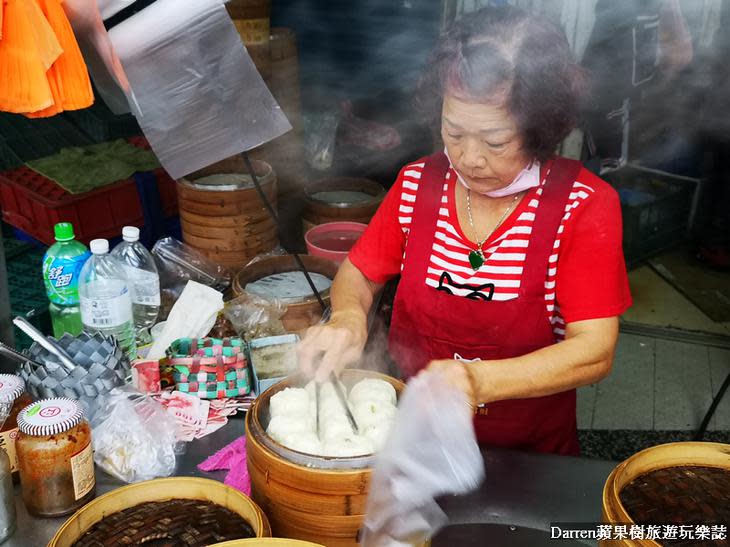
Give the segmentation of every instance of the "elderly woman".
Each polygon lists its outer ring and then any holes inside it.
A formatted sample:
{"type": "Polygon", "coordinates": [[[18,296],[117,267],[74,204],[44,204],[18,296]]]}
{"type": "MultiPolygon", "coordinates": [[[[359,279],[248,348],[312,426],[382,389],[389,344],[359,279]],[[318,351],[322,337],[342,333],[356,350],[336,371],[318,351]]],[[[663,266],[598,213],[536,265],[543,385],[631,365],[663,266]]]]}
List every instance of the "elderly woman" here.
{"type": "Polygon", "coordinates": [[[483,405],[474,417],[478,441],[489,445],[563,454],[578,454],[575,388],[599,381],[609,373],[617,340],[618,317],[631,303],[621,245],[621,210],[615,190],[574,161],[554,156],[557,146],[575,125],[583,75],[572,59],[565,36],[551,24],[513,8],[491,8],[467,16],[442,38],[434,56],[431,77],[424,82],[441,102],[441,133],[446,150],[405,166],[368,228],[338,272],[331,291],[332,313],[329,323],[310,329],[300,346],[301,366],[321,379],[359,359],[367,338],[366,319],[375,294],[390,279],[401,276],[395,299],[388,348],[406,378],[425,368],[443,371],[450,382],[464,390],[475,404],[483,405]]]}

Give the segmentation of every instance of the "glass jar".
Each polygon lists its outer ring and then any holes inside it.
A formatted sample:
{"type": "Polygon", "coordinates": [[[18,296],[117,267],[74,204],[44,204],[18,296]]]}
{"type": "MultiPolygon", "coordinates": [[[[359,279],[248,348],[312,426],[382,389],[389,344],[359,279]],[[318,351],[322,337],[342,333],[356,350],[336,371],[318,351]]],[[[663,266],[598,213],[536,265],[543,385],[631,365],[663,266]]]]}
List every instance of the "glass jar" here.
{"type": "Polygon", "coordinates": [[[14,533],[16,525],[15,497],[9,458],[5,452],[0,451],[0,544],[14,533]]]}
{"type": "Polygon", "coordinates": [[[24,408],[18,416],[19,432],[16,443],[23,500],[29,513],[42,517],[55,517],[71,513],[92,499],[95,493],[95,479],[90,427],[78,402],[64,398],[43,399],[24,408]]]}
{"type": "Polygon", "coordinates": [[[7,400],[12,402],[12,407],[9,415],[5,422],[0,429],[0,447],[5,451],[8,456],[12,473],[17,473],[18,469],[18,463],[15,445],[15,441],[18,433],[17,418],[20,411],[33,402],[31,397],[25,391],[25,382],[20,377],[9,374],[0,374],[0,400],[7,400]]]}

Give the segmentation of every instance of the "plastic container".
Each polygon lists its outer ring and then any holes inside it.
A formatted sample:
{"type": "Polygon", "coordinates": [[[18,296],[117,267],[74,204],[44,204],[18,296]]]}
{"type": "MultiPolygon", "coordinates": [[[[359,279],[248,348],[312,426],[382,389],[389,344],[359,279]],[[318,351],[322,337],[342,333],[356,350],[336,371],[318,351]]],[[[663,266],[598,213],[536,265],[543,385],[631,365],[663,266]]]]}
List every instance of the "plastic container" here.
{"type": "Polygon", "coordinates": [[[16,444],[20,467],[20,476],[23,499],[30,514],[42,517],[55,517],[69,514],[93,499],[95,492],[95,478],[90,426],[84,418],[82,407],[74,400],[63,398],[41,400],[23,409],[18,418],[19,433],[16,444]]]}
{"type": "Polygon", "coordinates": [[[95,239],[90,244],[92,255],[82,269],[79,284],[82,320],[85,330],[91,333],[99,333],[116,338],[119,345],[132,362],[136,357],[136,347],[131,294],[128,287],[128,280],[123,265],[115,258],[109,255],[109,242],[104,239],[95,239]]]}
{"type": "Polygon", "coordinates": [[[115,247],[111,254],[122,263],[128,279],[132,301],[133,317],[137,342],[140,345],[151,342],[150,328],[156,323],[159,314],[160,304],[160,280],[156,264],[151,254],[139,240],[139,229],[132,226],[125,226],[122,231],[123,241],[115,247]]]}
{"type": "MultiPolygon", "coordinates": [[[[53,227],[56,223],[66,221],[74,223],[77,239],[86,242],[96,238],[115,238],[124,225],[144,225],[143,209],[134,179],[127,179],[81,194],[71,194],[54,182],[27,167],[23,166],[0,174],[0,200],[3,220],[47,245],[53,245],[53,227]]],[[[154,170],[165,218],[178,214],[175,182],[162,168],[154,170]]]]}
{"type": "Polygon", "coordinates": [[[643,167],[637,165],[630,164],[601,176],[618,191],[621,202],[623,225],[623,251],[629,267],[635,266],[648,258],[678,244],[690,235],[697,207],[698,191],[702,183],[700,179],[685,177],[643,167]]]}
{"type": "Polygon", "coordinates": [[[332,260],[340,264],[347,256],[352,247],[366,229],[368,225],[355,222],[331,222],[318,225],[307,231],[305,235],[305,240],[309,255],[311,255],[332,260]]]}
{"type": "MultiPolygon", "coordinates": [[[[11,472],[15,473],[18,469],[18,459],[15,444],[18,433],[17,417],[21,410],[33,402],[31,397],[25,391],[25,383],[22,378],[9,374],[0,374],[0,401],[8,401],[12,403],[9,415],[0,429],[0,446],[7,455],[9,459],[9,464],[11,472]]],[[[2,531],[0,528],[0,537],[2,537],[2,531]]]]}
{"type": "Polygon", "coordinates": [[[82,327],[78,288],[78,281],[81,269],[90,255],[86,246],[75,239],[73,224],[66,222],[55,224],[54,233],[56,242],[47,251],[43,259],[43,277],[47,295],[50,302],[49,309],[54,335],[57,339],[67,332],[75,336],[82,332],[82,327]]]}

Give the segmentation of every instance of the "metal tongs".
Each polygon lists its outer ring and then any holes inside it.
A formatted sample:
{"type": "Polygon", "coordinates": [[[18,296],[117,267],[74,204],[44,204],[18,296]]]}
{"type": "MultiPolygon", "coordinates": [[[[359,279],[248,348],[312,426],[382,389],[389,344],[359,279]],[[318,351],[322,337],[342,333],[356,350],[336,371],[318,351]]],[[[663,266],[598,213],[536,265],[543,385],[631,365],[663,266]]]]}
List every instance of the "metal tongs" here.
{"type": "Polygon", "coordinates": [[[340,384],[338,379],[334,372],[331,372],[329,381],[333,384],[334,390],[337,396],[345,411],[345,413],[355,434],[359,434],[359,428],[357,423],[351,411],[345,395],[340,384]]]}
{"type": "MultiPolygon", "coordinates": [[[[345,414],[355,434],[359,434],[359,427],[352,413],[344,393],[337,377],[334,372],[331,372],[330,377],[328,381],[332,384],[337,397],[341,404],[345,412],[345,414]]],[[[315,386],[316,418],[316,427],[317,435],[320,439],[320,418],[321,396],[321,384],[317,382],[315,386]]]]}
{"type": "Polygon", "coordinates": [[[64,348],[60,346],[56,340],[45,336],[24,318],[19,316],[13,319],[13,323],[47,351],[58,358],[62,367],[66,369],[70,374],[77,366],[64,348]]]}
{"type": "Polygon", "coordinates": [[[36,367],[40,367],[41,365],[35,361],[29,356],[23,354],[19,352],[7,345],[0,341],[0,354],[12,359],[22,365],[26,362],[30,362],[30,364],[36,367]]]}

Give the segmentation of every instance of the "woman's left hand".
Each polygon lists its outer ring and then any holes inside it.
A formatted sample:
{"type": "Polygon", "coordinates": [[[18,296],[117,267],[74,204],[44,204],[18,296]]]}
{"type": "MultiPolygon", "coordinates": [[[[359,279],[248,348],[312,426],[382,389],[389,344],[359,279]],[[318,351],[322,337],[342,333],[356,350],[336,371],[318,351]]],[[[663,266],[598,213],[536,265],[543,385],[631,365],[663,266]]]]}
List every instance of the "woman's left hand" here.
{"type": "Polygon", "coordinates": [[[460,390],[465,394],[470,405],[475,406],[476,404],[475,389],[472,378],[466,368],[469,365],[453,359],[437,360],[430,361],[426,369],[428,371],[436,371],[442,374],[448,383],[460,390]]]}

